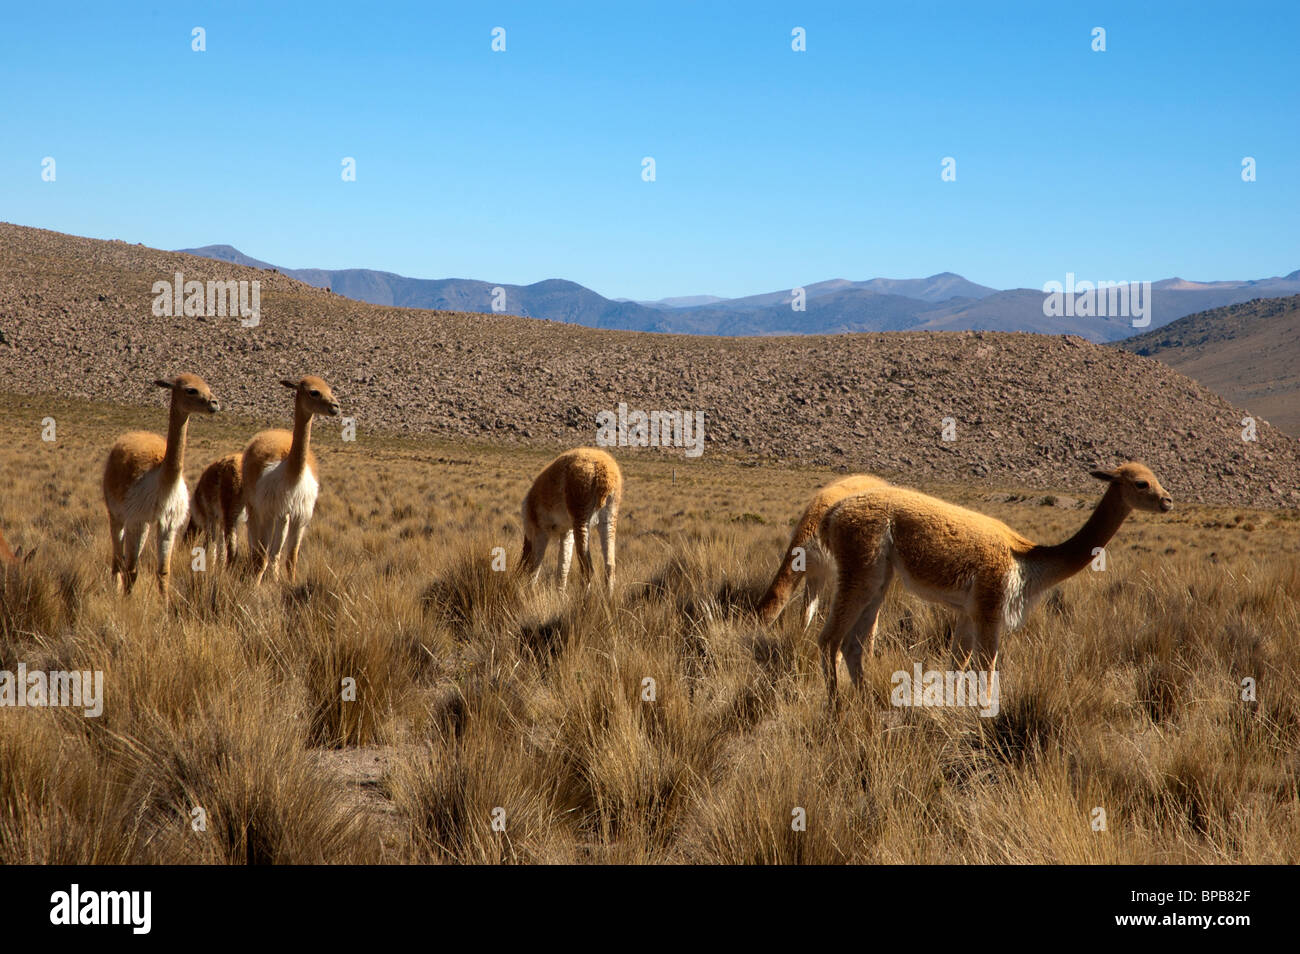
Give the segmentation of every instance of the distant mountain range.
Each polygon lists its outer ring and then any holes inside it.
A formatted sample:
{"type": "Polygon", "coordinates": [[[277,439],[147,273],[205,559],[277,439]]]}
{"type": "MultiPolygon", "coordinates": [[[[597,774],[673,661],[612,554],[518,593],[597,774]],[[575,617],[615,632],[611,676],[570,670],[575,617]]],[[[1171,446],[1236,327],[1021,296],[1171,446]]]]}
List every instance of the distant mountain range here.
{"type": "Polygon", "coordinates": [[[1152,282],[1150,325],[1135,329],[1128,317],[1045,316],[1043,291],[1036,289],[999,290],[977,284],[949,271],[921,279],[828,280],[805,286],[806,309],[792,310],[790,289],[731,299],[705,295],[670,298],[649,302],[609,299],[574,282],[554,278],[524,286],[467,279],[417,279],[371,269],[282,268],[251,258],[228,244],[177,250],[234,264],[277,271],[342,296],[379,305],[470,312],[492,312],[495,288],[505,289],[505,313],[610,329],[731,336],[832,333],[862,331],[987,330],[1079,335],[1094,342],[1116,341],[1194,313],[1254,299],[1300,295],[1300,269],[1282,277],[1240,281],[1192,282],[1177,278],[1152,282]]]}

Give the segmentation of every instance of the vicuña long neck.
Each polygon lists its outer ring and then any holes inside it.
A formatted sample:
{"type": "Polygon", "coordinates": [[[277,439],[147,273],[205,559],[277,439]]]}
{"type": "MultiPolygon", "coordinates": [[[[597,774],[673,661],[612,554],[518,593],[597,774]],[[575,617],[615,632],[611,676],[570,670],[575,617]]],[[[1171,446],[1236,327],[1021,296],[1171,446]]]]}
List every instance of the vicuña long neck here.
{"type": "Polygon", "coordinates": [[[1095,548],[1104,547],[1115,534],[1132,509],[1123,501],[1121,488],[1113,483],[1105,493],[1090,517],[1080,530],[1067,540],[1059,544],[1048,546],[1039,545],[1028,551],[1027,560],[1041,568],[1037,576],[1039,591],[1049,589],[1079,572],[1093,561],[1095,548]]]}
{"type": "Polygon", "coordinates": [[[296,404],[294,425],[290,450],[286,462],[288,476],[293,479],[300,477],[305,469],[310,440],[312,413],[296,404]]]}
{"type": "Polygon", "coordinates": [[[162,465],[161,482],[163,486],[170,487],[180,480],[187,437],[188,413],[182,410],[173,403],[170,413],[165,455],[162,465]]]}

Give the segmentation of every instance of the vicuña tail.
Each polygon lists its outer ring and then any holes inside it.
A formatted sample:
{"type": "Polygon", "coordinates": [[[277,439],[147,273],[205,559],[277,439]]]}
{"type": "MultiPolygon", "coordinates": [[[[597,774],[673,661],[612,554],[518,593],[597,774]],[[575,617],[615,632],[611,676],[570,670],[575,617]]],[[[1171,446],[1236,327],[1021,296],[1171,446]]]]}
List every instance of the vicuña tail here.
{"type": "Polygon", "coordinates": [[[779,569],[757,607],[758,618],[764,625],[771,625],[779,616],[805,578],[803,571],[806,567],[808,545],[816,532],[818,520],[806,513],[795,528],[779,569]],[[803,558],[803,567],[795,567],[801,553],[803,558]]]}

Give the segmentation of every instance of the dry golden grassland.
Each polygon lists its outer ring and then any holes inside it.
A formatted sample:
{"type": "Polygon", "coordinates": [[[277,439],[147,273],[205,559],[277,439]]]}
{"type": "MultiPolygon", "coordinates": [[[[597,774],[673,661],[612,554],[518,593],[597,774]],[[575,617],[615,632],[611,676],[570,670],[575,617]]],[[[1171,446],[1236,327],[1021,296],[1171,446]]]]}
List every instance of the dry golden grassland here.
{"type": "MultiPolygon", "coordinates": [[[[0,522],[13,544],[40,546],[34,561],[0,576],[0,670],[102,670],[107,684],[101,718],[66,709],[0,708],[0,862],[782,862],[1300,862],[1300,570],[1297,513],[1193,507],[1178,499],[1179,475],[1158,475],[1179,503],[1170,515],[1134,514],[1108,549],[1108,569],[1074,577],[1002,643],[1000,713],[988,719],[968,709],[890,707],[891,673],[948,666],[949,614],[894,588],[884,610],[867,691],[828,714],[812,632],[801,631],[797,599],[770,633],[757,630],[747,613],[768,582],[806,496],[836,474],[616,450],[627,480],[618,538],[618,590],[612,605],[573,577],[566,597],[547,584],[532,593],[490,566],[494,546],[518,559],[520,499],[551,452],[459,446],[365,434],[348,444],[328,422],[315,428],[324,490],[304,545],[301,581],[252,591],[240,573],[191,572],[187,550],[177,550],[170,613],[152,586],[152,545],[131,599],[110,589],[108,528],[98,483],[106,449],[121,430],[165,427],[165,411],[8,396],[0,400],[0,522]],[[57,442],[40,441],[41,418],[56,418],[57,442]],[[1242,701],[1243,678],[1257,680],[1257,702],[1242,701]],[[357,701],[342,701],[343,679],[356,679],[357,701]],[[1105,809],[1105,831],[1093,830],[1094,808],[1105,809]],[[800,807],[807,830],[791,826],[800,807]]],[[[1085,521],[1091,505],[999,488],[929,486],[922,487],[998,516],[1037,539],[1062,539],[1085,521]]],[[[265,424],[221,416],[191,422],[187,479],[265,424]]]]}

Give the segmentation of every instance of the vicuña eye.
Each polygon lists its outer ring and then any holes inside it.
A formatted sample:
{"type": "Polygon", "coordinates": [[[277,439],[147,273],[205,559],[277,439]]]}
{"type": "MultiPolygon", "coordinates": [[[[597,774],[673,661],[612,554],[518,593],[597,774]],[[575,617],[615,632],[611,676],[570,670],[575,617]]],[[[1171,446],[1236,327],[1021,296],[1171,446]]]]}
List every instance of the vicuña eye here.
{"type": "Polygon", "coordinates": [[[311,397],[318,398],[321,396],[319,390],[312,390],[310,393],[311,397]]]}
{"type": "Polygon", "coordinates": [[[197,389],[192,387],[187,388],[187,393],[192,395],[197,394],[197,389]]]}
{"type": "Polygon", "coordinates": [[[1143,490],[1148,489],[1149,485],[1147,481],[1143,480],[1135,481],[1135,486],[1139,489],[1143,490]]]}

